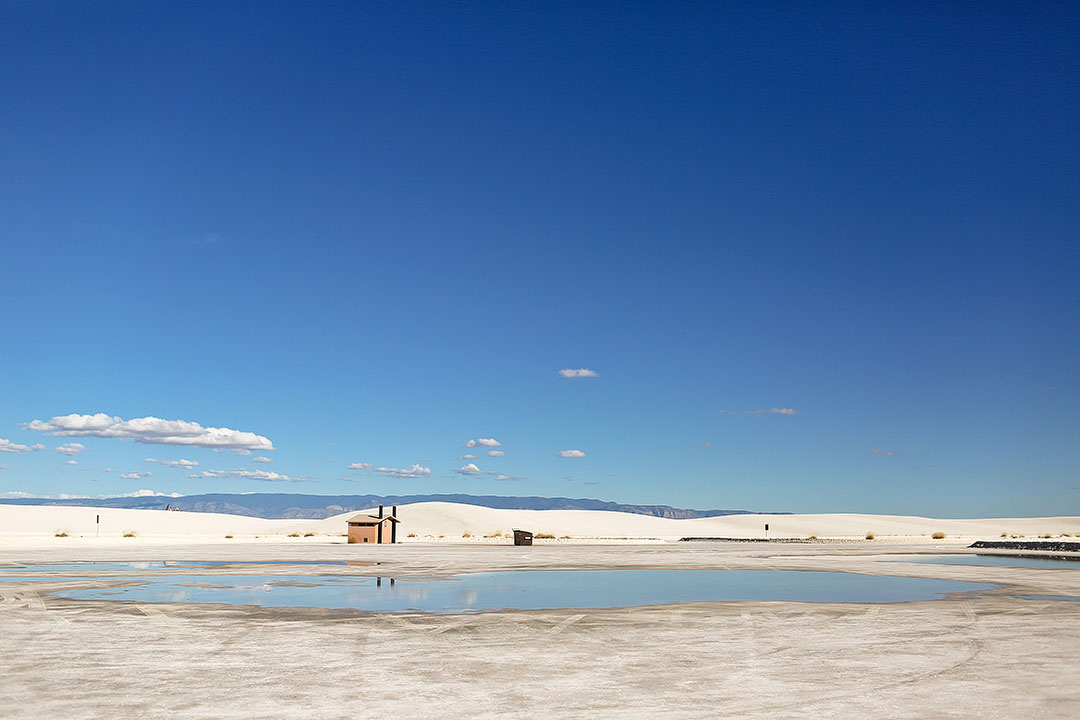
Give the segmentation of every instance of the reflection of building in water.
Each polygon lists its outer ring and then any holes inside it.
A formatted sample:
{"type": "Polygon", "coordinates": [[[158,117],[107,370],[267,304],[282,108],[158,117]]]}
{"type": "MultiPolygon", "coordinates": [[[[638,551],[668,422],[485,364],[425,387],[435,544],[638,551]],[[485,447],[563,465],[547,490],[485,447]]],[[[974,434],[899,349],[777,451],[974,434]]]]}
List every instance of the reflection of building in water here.
{"type": "MultiPolygon", "coordinates": [[[[376,577],[376,587],[382,587],[382,577],[376,577]]],[[[392,589],[395,585],[395,578],[389,578],[389,585],[392,589]]]]}
{"type": "Polygon", "coordinates": [[[396,543],[396,526],[400,522],[396,517],[396,506],[393,507],[390,515],[384,515],[384,507],[380,504],[377,515],[359,514],[348,519],[348,543],[396,543]]]}

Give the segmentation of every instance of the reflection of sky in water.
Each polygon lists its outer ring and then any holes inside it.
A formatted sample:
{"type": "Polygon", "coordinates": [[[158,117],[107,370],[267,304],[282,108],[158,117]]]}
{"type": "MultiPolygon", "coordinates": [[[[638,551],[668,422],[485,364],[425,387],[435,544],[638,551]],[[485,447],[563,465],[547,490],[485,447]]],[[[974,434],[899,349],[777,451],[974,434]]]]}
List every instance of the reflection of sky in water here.
{"type": "Polygon", "coordinates": [[[446,579],[424,579],[399,582],[371,577],[253,576],[228,575],[138,578],[143,584],[120,588],[68,590],[61,593],[64,597],[81,600],[105,599],[144,602],[184,602],[285,607],[296,606],[388,612],[419,611],[439,613],[455,613],[485,610],[636,606],[685,601],[893,602],[937,599],[945,593],[986,590],[993,586],[981,583],[815,571],[739,570],[605,570],[597,571],[519,571],[469,574],[446,579]]]}
{"type": "Polygon", "coordinates": [[[936,564],[951,564],[985,566],[1042,567],[1054,567],[1074,569],[1080,569],[1080,560],[1068,560],[1049,558],[980,554],[965,554],[961,555],[937,555],[906,558],[899,562],[912,562],[936,564]]]}

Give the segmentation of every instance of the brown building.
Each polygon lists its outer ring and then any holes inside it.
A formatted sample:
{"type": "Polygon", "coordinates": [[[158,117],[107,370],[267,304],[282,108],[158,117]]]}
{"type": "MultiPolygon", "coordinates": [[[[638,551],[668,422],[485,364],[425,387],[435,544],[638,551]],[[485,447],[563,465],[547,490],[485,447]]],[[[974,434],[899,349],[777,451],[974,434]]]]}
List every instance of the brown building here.
{"type": "Polygon", "coordinates": [[[390,515],[384,515],[384,506],[379,506],[378,515],[358,514],[348,519],[348,543],[396,543],[396,526],[400,522],[396,517],[396,506],[394,506],[390,515]]]}

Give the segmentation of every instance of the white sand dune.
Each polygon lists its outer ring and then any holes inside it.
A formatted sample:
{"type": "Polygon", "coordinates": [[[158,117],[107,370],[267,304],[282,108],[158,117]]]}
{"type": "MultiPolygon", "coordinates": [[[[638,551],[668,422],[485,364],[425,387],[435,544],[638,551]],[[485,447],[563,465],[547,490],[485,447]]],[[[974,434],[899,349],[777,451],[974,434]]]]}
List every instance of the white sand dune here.
{"type": "MultiPolygon", "coordinates": [[[[765,523],[770,524],[770,538],[863,538],[872,531],[879,541],[928,539],[939,531],[956,540],[973,538],[996,539],[1003,533],[1031,538],[1043,535],[1080,535],[1080,517],[956,519],[860,514],[741,515],[682,520],[667,519],[619,512],[580,510],[506,510],[461,504],[432,502],[399,506],[399,539],[405,542],[438,540],[484,542],[484,536],[520,528],[575,540],[672,540],[685,537],[763,538],[765,523]]],[[[0,505],[0,542],[16,542],[33,538],[51,538],[61,530],[74,538],[121,538],[125,532],[134,532],[142,539],[186,538],[194,541],[219,540],[230,534],[238,540],[286,538],[291,533],[315,533],[324,540],[329,536],[344,542],[345,520],[358,512],[351,512],[321,520],[265,519],[223,514],[83,507],[0,505]]]]}

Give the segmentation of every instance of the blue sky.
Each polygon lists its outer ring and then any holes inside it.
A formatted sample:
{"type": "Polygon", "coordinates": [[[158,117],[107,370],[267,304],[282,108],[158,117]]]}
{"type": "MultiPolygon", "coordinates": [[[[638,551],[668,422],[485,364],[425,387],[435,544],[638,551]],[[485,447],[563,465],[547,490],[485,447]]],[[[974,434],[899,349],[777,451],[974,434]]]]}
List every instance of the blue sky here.
{"type": "Polygon", "coordinates": [[[504,4],[124,3],[100,2],[6,3],[0,15],[0,398],[0,493],[95,496],[137,492],[466,493],[573,496],[707,508],[973,516],[1080,514],[1077,369],[1080,365],[1080,104],[1076,80],[1080,11],[1070,3],[783,4],[569,3],[504,4]],[[590,369],[596,377],[562,377],[562,369],[590,369]]]}

